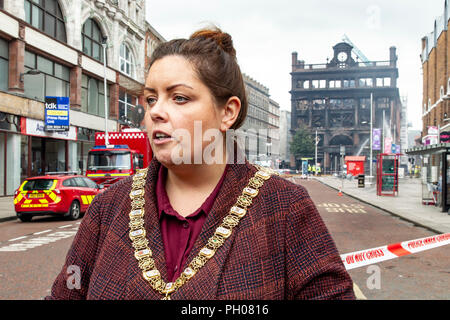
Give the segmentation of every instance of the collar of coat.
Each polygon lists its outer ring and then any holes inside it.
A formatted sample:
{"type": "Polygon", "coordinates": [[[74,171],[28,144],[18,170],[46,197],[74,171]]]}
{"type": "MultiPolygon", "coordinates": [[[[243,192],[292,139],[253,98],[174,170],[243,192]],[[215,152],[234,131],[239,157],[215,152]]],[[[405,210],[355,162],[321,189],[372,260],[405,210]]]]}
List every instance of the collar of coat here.
{"type": "MultiPolygon", "coordinates": [[[[230,164],[222,186],[206,219],[199,235],[182,269],[184,270],[187,266],[205,245],[223,219],[227,215],[251,177],[258,170],[246,160],[244,164],[230,164]]],[[[214,299],[216,295],[218,284],[223,268],[239,227],[244,219],[248,219],[251,209],[234,230],[232,234],[216,252],[214,256],[198,271],[196,275],[170,296],[175,299],[214,299]]],[[[156,185],[160,164],[154,157],[149,166],[145,188],[145,214],[144,218],[147,237],[156,267],[160,272],[163,280],[167,283],[167,272],[162,239],[158,215],[156,196],[156,185]]],[[[133,254],[130,264],[134,275],[132,283],[136,286],[132,290],[141,295],[143,299],[158,299],[163,298],[144,279],[133,254]]]]}

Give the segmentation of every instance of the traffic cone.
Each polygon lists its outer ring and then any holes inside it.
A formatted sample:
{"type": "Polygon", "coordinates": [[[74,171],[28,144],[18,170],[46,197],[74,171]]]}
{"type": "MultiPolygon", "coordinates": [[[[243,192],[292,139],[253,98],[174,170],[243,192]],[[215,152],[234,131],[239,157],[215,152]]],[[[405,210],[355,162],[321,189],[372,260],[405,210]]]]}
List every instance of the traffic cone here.
{"type": "Polygon", "coordinates": [[[341,193],[341,189],[340,191],[339,189],[338,196],[343,196],[342,191],[341,193]]]}

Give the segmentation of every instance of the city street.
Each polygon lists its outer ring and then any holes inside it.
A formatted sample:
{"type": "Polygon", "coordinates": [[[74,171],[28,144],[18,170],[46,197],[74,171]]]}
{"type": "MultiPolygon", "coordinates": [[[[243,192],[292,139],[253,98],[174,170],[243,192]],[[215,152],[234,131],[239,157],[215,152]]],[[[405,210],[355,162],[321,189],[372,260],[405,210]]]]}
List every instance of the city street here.
{"type": "MultiPolygon", "coordinates": [[[[69,221],[55,217],[36,217],[29,223],[23,223],[18,220],[7,221],[0,224],[0,299],[41,299],[48,294],[54,279],[59,272],[77,229],[81,220],[69,221]]],[[[337,191],[314,180],[295,179],[296,182],[306,187],[331,233],[341,254],[434,235],[435,233],[392,216],[383,211],[344,195],[339,197],[337,191]]],[[[357,297],[371,299],[450,299],[450,246],[443,246],[407,256],[378,263],[374,269],[367,266],[348,271],[360,292],[357,297]],[[378,285],[373,283],[374,271],[379,272],[378,285]]]]}
{"type": "Polygon", "coordinates": [[[60,271],[71,243],[78,227],[79,221],[69,221],[54,217],[36,217],[29,223],[23,223],[18,220],[9,221],[0,223],[0,300],[10,299],[19,300],[23,299],[30,300],[41,299],[50,293],[51,286],[55,278],[60,271]]]}
{"type": "MultiPolygon", "coordinates": [[[[306,187],[331,233],[341,254],[377,247],[389,244],[431,236],[435,233],[392,216],[383,211],[344,195],[338,197],[338,191],[328,187],[317,181],[311,180],[296,179],[295,181],[306,187]]],[[[450,299],[450,246],[444,246],[418,253],[378,263],[380,279],[380,288],[369,289],[371,282],[369,278],[373,275],[368,266],[349,270],[349,274],[367,299],[385,299],[389,300],[406,299],[450,299]]]]}

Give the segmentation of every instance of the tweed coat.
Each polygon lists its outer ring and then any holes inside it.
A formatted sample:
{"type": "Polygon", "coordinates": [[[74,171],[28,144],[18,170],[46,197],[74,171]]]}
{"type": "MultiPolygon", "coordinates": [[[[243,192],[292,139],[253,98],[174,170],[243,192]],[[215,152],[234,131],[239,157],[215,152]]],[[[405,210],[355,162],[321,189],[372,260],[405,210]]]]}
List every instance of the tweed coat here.
{"type": "MultiPolygon", "coordinates": [[[[334,242],[306,190],[302,187],[277,176],[273,176],[265,182],[246,214],[224,244],[196,275],[177,291],[171,295],[171,299],[193,300],[240,299],[354,299],[352,281],[341,260],[334,242]]],[[[159,299],[163,298],[144,279],[136,261],[129,236],[129,213],[131,209],[130,193],[132,181],[131,176],[115,184],[95,198],[80,225],[63,267],[52,286],[51,295],[45,299],[159,299]],[[73,275],[74,265],[81,271],[80,289],[66,285],[73,275]]],[[[192,261],[227,214],[257,169],[246,161],[246,164],[231,164],[225,177],[223,184],[183,269],[192,261]]],[[[149,166],[145,189],[145,226],[150,247],[157,268],[166,282],[166,265],[156,203],[155,187],[160,163],[154,158],[149,166]]]]}

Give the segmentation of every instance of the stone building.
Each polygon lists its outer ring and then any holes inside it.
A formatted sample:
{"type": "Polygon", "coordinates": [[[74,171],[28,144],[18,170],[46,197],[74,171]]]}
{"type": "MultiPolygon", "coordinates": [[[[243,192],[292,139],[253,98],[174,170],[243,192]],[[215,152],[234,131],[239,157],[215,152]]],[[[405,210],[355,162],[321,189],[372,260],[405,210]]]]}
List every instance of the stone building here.
{"type": "MultiPolygon", "coordinates": [[[[383,132],[384,136],[393,139],[397,145],[400,139],[400,121],[401,105],[397,83],[398,74],[396,48],[390,47],[388,59],[384,61],[371,61],[361,60],[353,50],[353,46],[346,42],[342,42],[333,46],[333,59],[321,64],[305,64],[304,60],[299,60],[297,52],[292,52],[291,124],[291,128],[293,132],[301,126],[308,128],[313,135],[317,129],[320,141],[318,145],[318,161],[326,172],[337,171],[341,169],[341,148],[345,147],[345,155],[369,155],[370,125],[371,95],[373,99],[373,128],[384,128],[383,132]]],[[[296,167],[300,166],[298,158],[296,167]]]]}
{"type": "Polygon", "coordinates": [[[248,108],[247,117],[241,129],[244,133],[245,137],[245,153],[250,162],[257,162],[261,161],[261,164],[268,165],[274,168],[276,167],[279,159],[279,126],[280,108],[279,104],[270,98],[269,89],[257,81],[245,74],[243,75],[248,101],[248,108]]]}
{"type": "Polygon", "coordinates": [[[2,0],[0,4],[0,80],[0,177],[0,196],[11,195],[25,177],[50,171],[85,170],[87,153],[94,143],[95,132],[105,130],[105,99],[108,112],[108,130],[116,132],[127,119],[131,109],[143,103],[142,93],[147,59],[156,44],[165,40],[145,21],[145,0],[2,0]],[[48,132],[45,127],[44,104],[45,96],[70,97],[70,124],[68,132],[48,132]],[[105,55],[102,44],[105,40],[106,44],[105,55]],[[105,93],[104,84],[105,77],[107,84],[105,93]]]}

